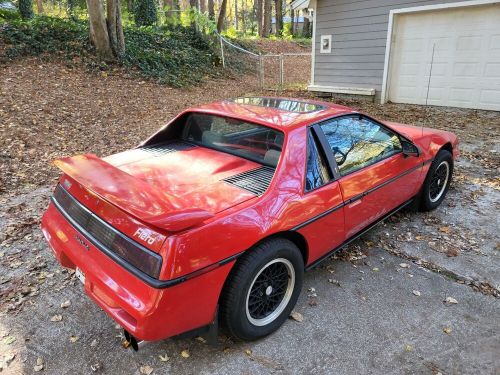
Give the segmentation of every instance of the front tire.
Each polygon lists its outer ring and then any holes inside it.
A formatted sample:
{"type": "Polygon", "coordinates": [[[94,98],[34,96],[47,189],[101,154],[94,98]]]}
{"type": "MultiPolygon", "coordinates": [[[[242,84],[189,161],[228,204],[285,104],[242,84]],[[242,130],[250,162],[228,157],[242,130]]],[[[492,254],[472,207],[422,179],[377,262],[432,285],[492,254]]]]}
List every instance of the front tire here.
{"type": "Polygon", "coordinates": [[[436,209],[443,201],[449,188],[452,179],[453,169],[453,159],[451,153],[446,150],[440,150],[433,161],[424,182],[421,194],[420,209],[423,211],[430,211],[436,209]]]}
{"type": "Polygon", "coordinates": [[[226,327],[231,335],[242,340],[255,340],[268,335],[278,329],[285,321],[296,303],[302,287],[304,268],[303,258],[297,246],[291,241],[281,238],[275,238],[257,245],[246,253],[240,258],[231,272],[224,288],[221,303],[221,312],[222,322],[226,327]]]}

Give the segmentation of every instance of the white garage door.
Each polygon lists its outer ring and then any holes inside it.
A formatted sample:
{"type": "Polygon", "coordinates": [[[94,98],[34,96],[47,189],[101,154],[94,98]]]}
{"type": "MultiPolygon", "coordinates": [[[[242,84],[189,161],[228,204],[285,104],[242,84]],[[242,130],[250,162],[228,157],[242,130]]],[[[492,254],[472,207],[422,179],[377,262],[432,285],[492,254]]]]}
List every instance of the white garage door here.
{"type": "Polygon", "coordinates": [[[494,110],[500,111],[500,4],[483,6],[445,9],[414,13],[400,14],[395,16],[389,69],[388,98],[392,102],[404,103],[425,104],[431,68],[432,52],[434,46],[434,57],[428,95],[428,105],[435,105],[494,110]]]}

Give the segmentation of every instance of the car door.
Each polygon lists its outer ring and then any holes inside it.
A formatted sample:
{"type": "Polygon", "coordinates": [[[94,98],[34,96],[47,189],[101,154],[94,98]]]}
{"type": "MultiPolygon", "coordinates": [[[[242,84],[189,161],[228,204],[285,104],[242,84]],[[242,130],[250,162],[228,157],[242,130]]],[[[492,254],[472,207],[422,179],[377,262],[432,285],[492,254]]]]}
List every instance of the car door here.
{"type": "Polygon", "coordinates": [[[401,139],[398,134],[372,119],[362,115],[357,114],[332,119],[321,123],[320,127],[336,162],[337,171],[340,176],[339,182],[344,202],[345,228],[345,235],[347,239],[358,233],[371,224],[409,200],[417,193],[417,182],[420,172],[420,161],[418,157],[412,157],[402,154],[401,139]]]}
{"type": "MultiPolygon", "coordinates": [[[[342,243],[345,237],[344,230],[343,198],[337,177],[331,167],[331,160],[327,160],[327,155],[316,133],[317,129],[311,127],[307,131],[307,159],[305,169],[304,185],[300,208],[301,214],[310,219],[294,228],[307,239],[309,251],[308,264],[313,264],[342,243]]],[[[328,157],[332,158],[331,152],[328,157]]]]}

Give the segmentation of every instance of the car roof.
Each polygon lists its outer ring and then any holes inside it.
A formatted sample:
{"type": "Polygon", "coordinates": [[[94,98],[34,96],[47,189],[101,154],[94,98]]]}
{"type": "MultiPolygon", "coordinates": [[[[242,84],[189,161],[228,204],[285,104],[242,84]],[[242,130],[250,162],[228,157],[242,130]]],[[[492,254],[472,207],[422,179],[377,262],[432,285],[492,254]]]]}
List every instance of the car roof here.
{"type": "Polygon", "coordinates": [[[267,97],[256,96],[252,97],[243,97],[212,103],[189,109],[188,112],[200,112],[235,118],[276,128],[284,132],[335,116],[351,113],[358,113],[353,109],[348,107],[327,102],[299,99],[276,97],[267,97]]]}

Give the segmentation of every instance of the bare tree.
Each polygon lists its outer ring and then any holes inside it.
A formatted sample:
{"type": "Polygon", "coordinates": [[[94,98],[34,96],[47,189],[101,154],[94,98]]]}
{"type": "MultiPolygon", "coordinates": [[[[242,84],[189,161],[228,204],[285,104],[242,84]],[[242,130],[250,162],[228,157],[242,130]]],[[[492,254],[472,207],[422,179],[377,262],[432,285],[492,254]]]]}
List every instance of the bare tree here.
{"type": "Polygon", "coordinates": [[[308,13],[308,9],[303,9],[303,18],[304,18],[303,22],[302,35],[305,37],[309,37],[310,35],[309,31],[310,29],[310,22],[308,13]]]}
{"type": "Polygon", "coordinates": [[[238,0],[234,0],[235,19],[235,28],[237,31],[239,26],[238,23],[238,0]]]}
{"type": "Polygon", "coordinates": [[[107,19],[106,19],[103,5],[101,0],[86,0],[89,16],[90,32],[90,36],[99,56],[102,58],[110,60],[123,54],[125,50],[124,38],[121,20],[121,12],[119,0],[107,0],[107,19]]]}
{"type": "Polygon", "coordinates": [[[255,9],[257,28],[257,34],[258,36],[262,36],[263,26],[263,1],[265,0],[255,0],[254,7],[255,5],[256,11],[255,9]]]}
{"type": "Polygon", "coordinates": [[[208,13],[209,19],[214,20],[215,20],[214,0],[208,0],[208,13]]]}
{"type": "Polygon", "coordinates": [[[36,1],[37,7],[37,13],[40,14],[44,13],[43,5],[42,0],[38,0],[36,1]]]}
{"type": "Polygon", "coordinates": [[[271,26],[271,20],[272,4],[272,0],[263,0],[264,2],[264,7],[263,18],[264,16],[263,26],[262,37],[269,37],[271,26]]]}
{"type": "Polygon", "coordinates": [[[283,32],[283,13],[282,0],[275,0],[275,34],[277,37],[281,37],[283,32]]]}
{"type": "Polygon", "coordinates": [[[221,32],[224,26],[225,17],[226,15],[227,4],[227,0],[222,0],[222,2],[220,8],[217,24],[217,31],[220,32],[221,32]]]}

